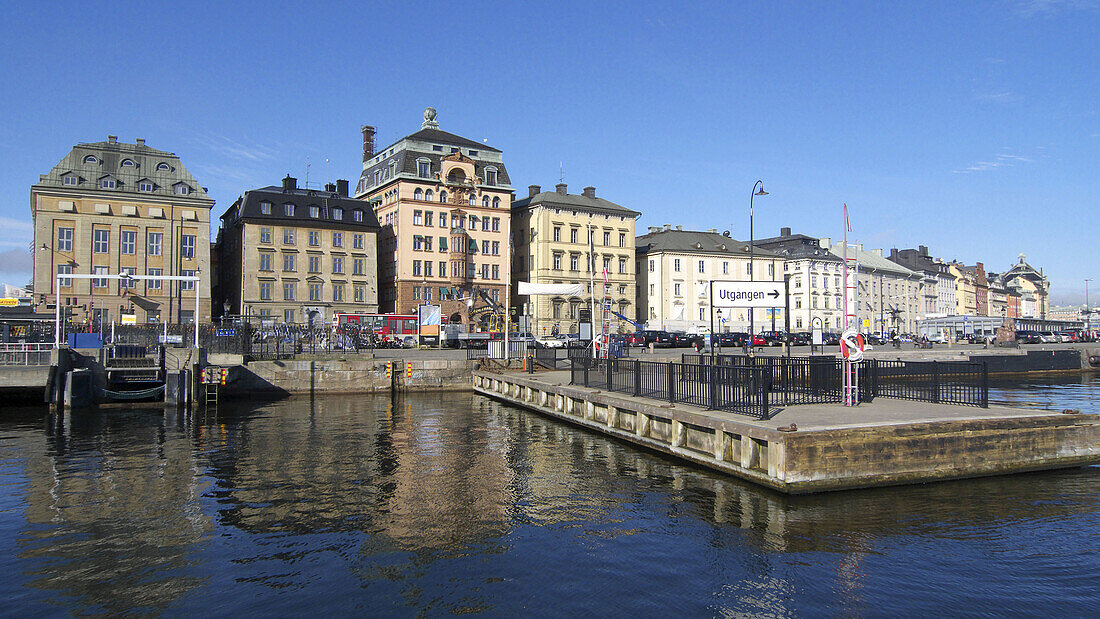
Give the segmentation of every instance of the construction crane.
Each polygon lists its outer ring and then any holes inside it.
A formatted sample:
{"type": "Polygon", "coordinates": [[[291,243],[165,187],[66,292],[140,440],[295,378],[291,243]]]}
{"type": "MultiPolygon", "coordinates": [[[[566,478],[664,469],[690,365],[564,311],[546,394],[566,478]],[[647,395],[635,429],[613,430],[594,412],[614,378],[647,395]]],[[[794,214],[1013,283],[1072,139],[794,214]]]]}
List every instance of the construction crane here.
{"type": "Polygon", "coordinates": [[[639,330],[644,330],[643,325],[613,310],[609,310],[612,314],[629,323],[639,330]]]}

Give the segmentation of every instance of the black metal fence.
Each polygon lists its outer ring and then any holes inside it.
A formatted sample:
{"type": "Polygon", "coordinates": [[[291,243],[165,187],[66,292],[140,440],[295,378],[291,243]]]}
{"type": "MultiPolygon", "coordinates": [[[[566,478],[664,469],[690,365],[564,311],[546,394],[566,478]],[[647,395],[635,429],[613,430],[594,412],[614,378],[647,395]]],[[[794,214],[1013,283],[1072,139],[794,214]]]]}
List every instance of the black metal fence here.
{"type": "Polygon", "coordinates": [[[874,393],[879,396],[893,398],[929,402],[976,406],[988,409],[988,370],[986,362],[896,361],[871,359],[870,379],[874,393]]]}
{"type": "Polygon", "coordinates": [[[662,400],[672,403],[684,403],[714,410],[724,410],[763,419],[769,418],[772,412],[769,400],[770,385],[768,372],[763,368],[688,364],[672,362],[661,362],[626,359],[596,359],[588,357],[572,357],[570,361],[571,383],[642,397],[662,400]]]}

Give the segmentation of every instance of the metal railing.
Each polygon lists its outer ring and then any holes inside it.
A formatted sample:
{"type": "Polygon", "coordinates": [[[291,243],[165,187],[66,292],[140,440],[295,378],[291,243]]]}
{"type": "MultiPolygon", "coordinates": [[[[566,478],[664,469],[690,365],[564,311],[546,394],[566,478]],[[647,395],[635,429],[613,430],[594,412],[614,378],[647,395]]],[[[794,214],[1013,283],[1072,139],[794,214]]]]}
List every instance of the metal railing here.
{"type": "Polygon", "coordinates": [[[52,342],[48,343],[8,343],[0,344],[0,365],[8,366],[23,365],[29,366],[44,365],[51,365],[50,356],[54,346],[52,342]]]}
{"type": "Polygon", "coordinates": [[[713,410],[721,410],[750,416],[760,419],[768,419],[772,413],[769,397],[770,387],[768,372],[763,368],[688,364],[672,362],[645,361],[629,359],[596,359],[585,357],[572,357],[570,361],[571,384],[600,388],[604,390],[675,403],[683,403],[713,410]]]}

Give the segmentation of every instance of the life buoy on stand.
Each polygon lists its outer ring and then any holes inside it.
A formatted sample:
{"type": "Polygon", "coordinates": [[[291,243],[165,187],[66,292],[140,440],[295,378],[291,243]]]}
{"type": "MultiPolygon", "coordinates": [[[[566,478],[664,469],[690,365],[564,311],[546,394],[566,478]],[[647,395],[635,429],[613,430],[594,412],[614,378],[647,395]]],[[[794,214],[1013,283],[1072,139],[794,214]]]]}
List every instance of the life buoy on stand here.
{"type": "Polygon", "coordinates": [[[593,343],[597,359],[601,357],[604,350],[604,346],[603,335],[598,335],[594,338],[593,343]]]}
{"type": "Polygon", "coordinates": [[[854,330],[847,330],[840,336],[840,344],[841,352],[844,358],[852,362],[860,362],[863,358],[865,343],[863,336],[854,330]]]}

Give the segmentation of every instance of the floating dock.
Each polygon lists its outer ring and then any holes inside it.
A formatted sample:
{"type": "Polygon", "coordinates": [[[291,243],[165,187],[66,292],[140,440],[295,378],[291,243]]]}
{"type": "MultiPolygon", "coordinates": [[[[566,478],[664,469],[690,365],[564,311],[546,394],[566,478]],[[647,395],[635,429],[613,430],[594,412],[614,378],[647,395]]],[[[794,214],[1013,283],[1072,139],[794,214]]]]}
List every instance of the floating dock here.
{"type": "Polygon", "coordinates": [[[1100,415],[1005,407],[978,408],[878,398],[853,408],[831,403],[785,407],[767,421],[678,403],[674,404],[569,384],[569,371],[530,373],[476,371],[472,377],[474,392],[760,484],[784,493],[799,494],[1027,472],[1100,464],[1100,415]]]}

